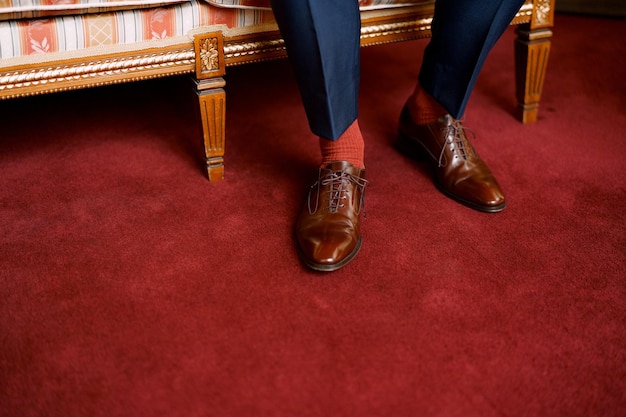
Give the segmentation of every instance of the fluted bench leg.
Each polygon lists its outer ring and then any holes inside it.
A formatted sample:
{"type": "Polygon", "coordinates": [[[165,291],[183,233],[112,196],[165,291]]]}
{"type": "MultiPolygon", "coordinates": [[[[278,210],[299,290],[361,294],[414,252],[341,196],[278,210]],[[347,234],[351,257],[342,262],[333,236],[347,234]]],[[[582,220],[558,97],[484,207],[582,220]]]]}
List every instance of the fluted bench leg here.
{"type": "Polygon", "coordinates": [[[223,179],[224,173],[225,115],[225,82],[223,78],[225,71],[222,36],[220,32],[209,33],[196,35],[194,39],[196,66],[195,85],[199,103],[200,114],[202,122],[203,138],[206,161],[207,176],[210,181],[218,181],[223,179]]]}
{"type": "Polygon", "coordinates": [[[516,32],[518,36],[515,43],[516,83],[516,94],[518,103],[516,113],[516,117],[524,123],[533,123],[537,120],[539,107],[547,66],[550,50],[554,11],[554,0],[534,0],[534,5],[530,23],[519,26],[516,32]]]}

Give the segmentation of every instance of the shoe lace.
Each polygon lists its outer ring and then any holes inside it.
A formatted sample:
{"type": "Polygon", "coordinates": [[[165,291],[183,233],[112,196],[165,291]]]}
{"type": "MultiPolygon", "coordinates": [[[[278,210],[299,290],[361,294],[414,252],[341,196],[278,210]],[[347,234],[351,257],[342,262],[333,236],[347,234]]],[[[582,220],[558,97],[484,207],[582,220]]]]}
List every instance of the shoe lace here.
{"type": "Polygon", "coordinates": [[[444,154],[448,145],[451,145],[452,152],[461,159],[467,160],[471,149],[471,145],[468,141],[466,135],[467,133],[471,134],[473,140],[476,138],[475,132],[471,129],[464,127],[461,120],[455,120],[451,124],[441,129],[446,132],[445,133],[446,140],[442,147],[438,161],[438,166],[441,167],[447,165],[444,154]]]}
{"type": "Polygon", "coordinates": [[[324,192],[323,205],[322,209],[327,210],[331,213],[335,213],[341,208],[345,206],[345,202],[349,197],[348,185],[352,182],[360,191],[360,199],[357,210],[357,215],[361,210],[364,205],[365,193],[365,188],[370,184],[367,180],[344,171],[329,171],[325,174],[320,176],[318,180],[311,187],[310,193],[315,189],[318,191],[315,199],[316,204],[313,210],[311,206],[311,198],[308,199],[308,209],[311,214],[315,212],[319,209],[319,197],[320,189],[327,188],[324,192]]]}

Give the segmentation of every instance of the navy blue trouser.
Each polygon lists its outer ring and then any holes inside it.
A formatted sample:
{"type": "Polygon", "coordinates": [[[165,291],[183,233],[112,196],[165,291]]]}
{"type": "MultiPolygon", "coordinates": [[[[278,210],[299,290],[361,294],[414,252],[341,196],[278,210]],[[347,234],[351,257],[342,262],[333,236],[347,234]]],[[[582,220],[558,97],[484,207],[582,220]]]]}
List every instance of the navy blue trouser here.
{"type": "MultiPolygon", "coordinates": [[[[310,127],[315,134],[330,139],[337,139],[358,116],[360,14],[357,0],[271,0],[273,11],[284,39],[289,57],[294,68],[310,127]]],[[[490,50],[506,29],[525,0],[436,0],[431,39],[425,50],[419,75],[419,84],[456,118],[461,117],[481,68],[490,50]]]]}

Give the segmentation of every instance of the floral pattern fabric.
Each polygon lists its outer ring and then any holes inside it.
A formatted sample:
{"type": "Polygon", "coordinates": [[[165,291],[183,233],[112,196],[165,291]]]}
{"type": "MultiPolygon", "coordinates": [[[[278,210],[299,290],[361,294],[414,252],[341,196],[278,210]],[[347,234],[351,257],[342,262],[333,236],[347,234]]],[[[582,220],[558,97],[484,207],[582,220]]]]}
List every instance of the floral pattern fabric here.
{"type": "Polygon", "coordinates": [[[0,0],[0,20],[18,19],[89,13],[98,13],[128,9],[147,8],[174,4],[189,1],[187,0],[0,0]]]}
{"type": "Polygon", "coordinates": [[[230,28],[241,27],[275,22],[271,11],[257,10],[240,10],[217,8],[201,1],[192,0],[173,6],[95,14],[86,14],[40,19],[26,19],[7,21],[0,21],[0,59],[47,53],[73,51],[94,47],[122,45],[186,35],[192,29],[203,26],[224,25],[230,28]]]}
{"type": "MultiPolygon", "coordinates": [[[[104,13],[87,13],[32,19],[17,19],[0,21],[0,59],[59,52],[76,51],[88,48],[133,44],[138,42],[162,39],[186,35],[192,29],[205,26],[224,25],[229,28],[240,28],[275,23],[271,9],[260,6],[269,5],[269,0],[185,0],[169,6],[112,11],[104,13]],[[224,7],[230,1],[230,7],[224,7]],[[252,7],[255,3],[259,7],[252,7]]],[[[30,0],[30,3],[75,6],[79,4],[96,4],[97,0],[30,0]]],[[[364,9],[374,6],[380,8],[384,3],[389,7],[399,7],[397,0],[361,0],[364,9]]],[[[0,0],[0,10],[16,4],[19,0],[0,0]]],[[[112,0],[98,0],[101,4],[107,3],[114,4],[112,0]]],[[[414,0],[411,4],[422,3],[429,0],[414,0]]],[[[404,5],[412,0],[403,0],[404,5]]],[[[144,5],[152,2],[143,0],[144,5]]],[[[164,1],[152,1],[159,4],[164,1]]],[[[130,3],[120,1],[116,3],[130,3]]]]}
{"type": "MultiPolygon", "coordinates": [[[[359,0],[359,4],[362,10],[393,7],[408,6],[420,3],[427,3],[432,2],[427,0],[359,0]]],[[[270,0],[204,0],[209,3],[219,7],[248,8],[257,8],[270,9],[270,0]]]]}

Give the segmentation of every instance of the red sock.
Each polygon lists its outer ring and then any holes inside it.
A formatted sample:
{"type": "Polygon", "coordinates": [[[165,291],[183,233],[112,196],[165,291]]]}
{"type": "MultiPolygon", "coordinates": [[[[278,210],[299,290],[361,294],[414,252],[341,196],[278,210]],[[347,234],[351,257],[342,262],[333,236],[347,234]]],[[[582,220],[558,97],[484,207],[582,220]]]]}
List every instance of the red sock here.
{"type": "Polygon", "coordinates": [[[321,137],[319,139],[322,156],[321,168],[332,162],[339,161],[346,161],[358,168],[364,168],[364,142],[357,119],[352,123],[340,137],[335,140],[331,140],[321,137]]]}
{"type": "Polygon", "coordinates": [[[448,113],[448,111],[444,108],[428,93],[418,83],[413,93],[409,98],[407,102],[409,113],[413,121],[418,124],[428,124],[436,121],[440,117],[448,113]]]}

